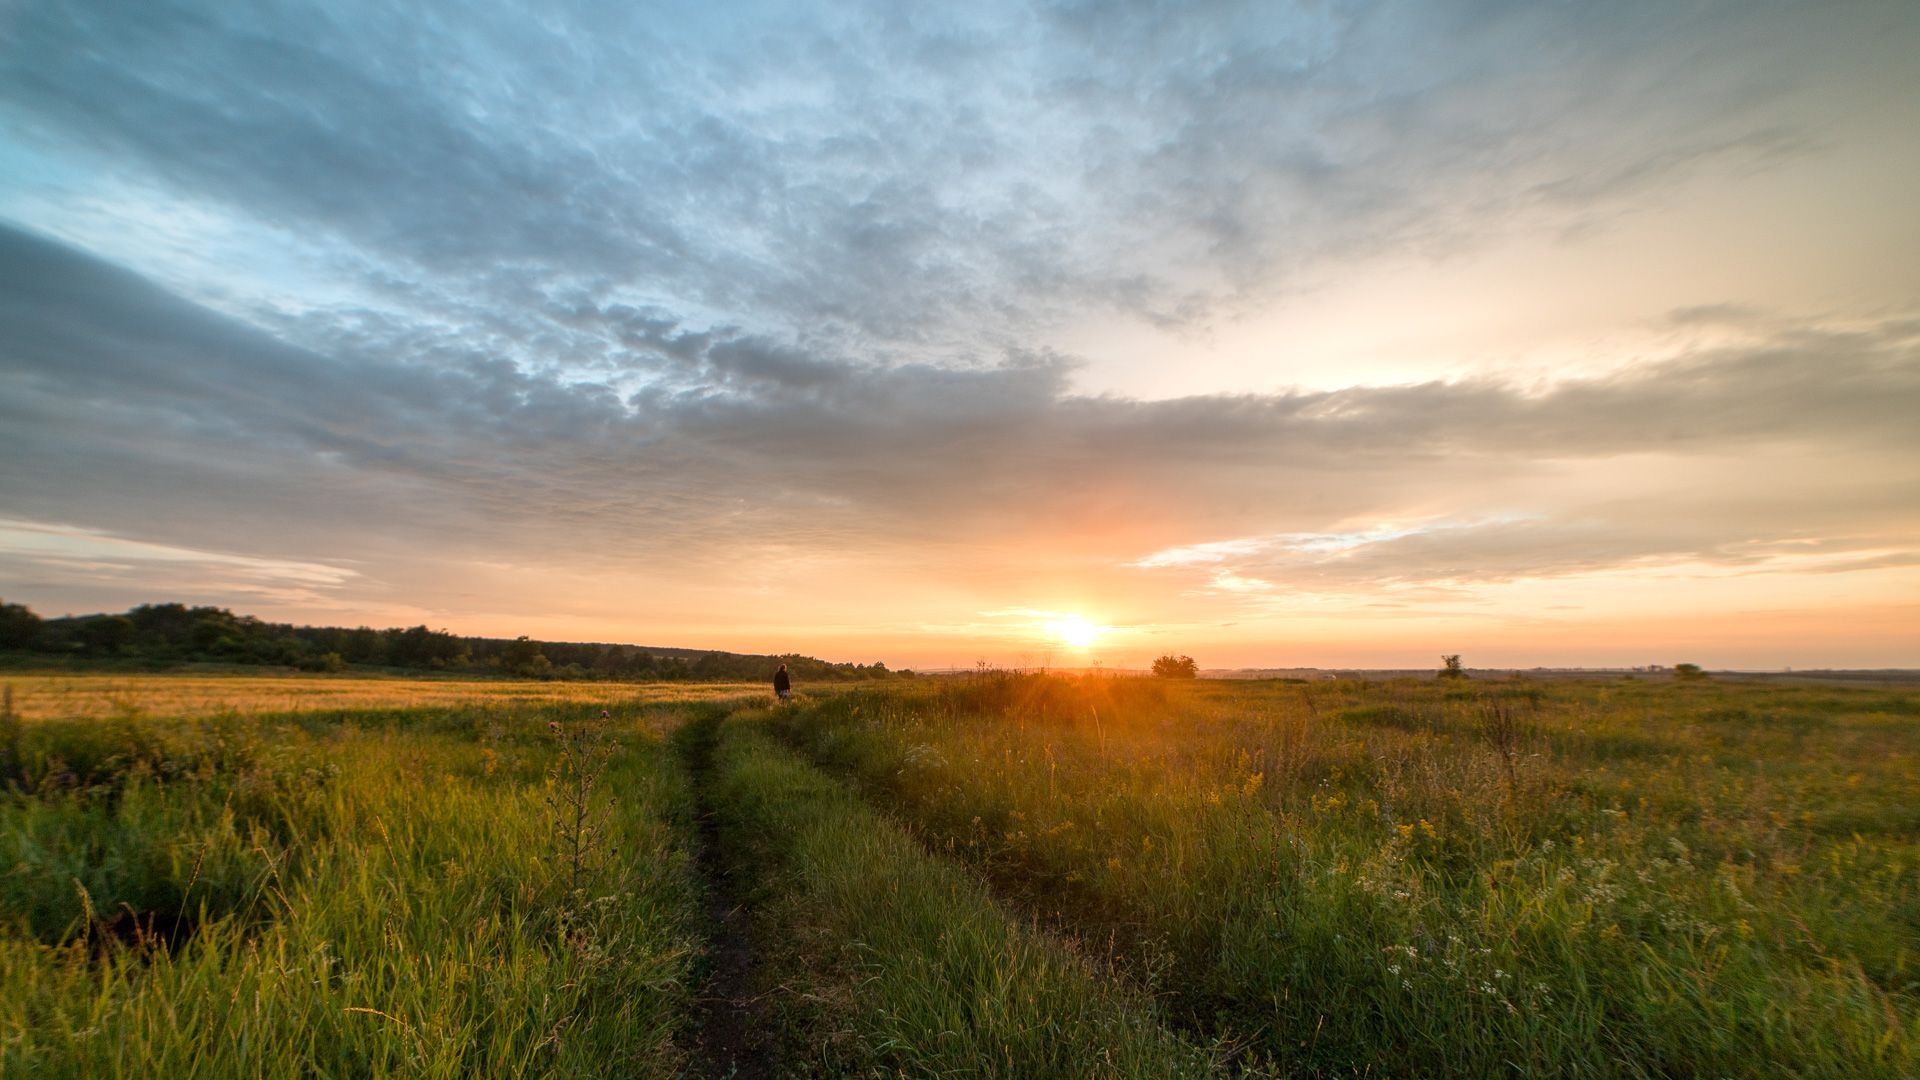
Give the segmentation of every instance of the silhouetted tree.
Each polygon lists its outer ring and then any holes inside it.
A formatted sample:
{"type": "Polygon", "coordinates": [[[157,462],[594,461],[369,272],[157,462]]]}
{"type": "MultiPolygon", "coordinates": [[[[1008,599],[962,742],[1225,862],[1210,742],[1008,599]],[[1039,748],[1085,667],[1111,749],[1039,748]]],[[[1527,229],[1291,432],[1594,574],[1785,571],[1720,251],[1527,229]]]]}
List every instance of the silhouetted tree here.
{"type": "Polygon", "coordinates": [[[386,663],[385,640],[379,632],[371,628],[362,626],[347,632],[342,655],[348,662],[377,665],[386,663]]]}
{"type": "Polygon", "coordinates": [[[0,648],[25,650],[35,647],[42,628],[42,619],[23,604],[0,603],[0,648]]]}
{"type": "Polygon", "coordinates": [[[519,675],[535,677],[548,675],[553,669],[552,661],[542,652],[542,643],[532,641],[529,637],[523,635],[507,645],[501,656],[501,664],[507,670],[519,675]]]}
{"type": "Polygon", "coordinates": [[[385,632],[388,662],[397,666],[423,668],[440,668],[465,664],[469,655],[467,644],[461,639],[445,631],[434,631],[423,625],[403,630],[389,630],[385,632]]]}
{"type": "Polygon", "coordinates": [[[1154,676],[1162,678],[1181,678],[1188,679],[1197,678],[1198,669],[1196,661],[1188,655],[1176,656],[1169,654],[1160,657],[1153,661],[1152,672],[1154,676]]]}
{"type": "Polygon", "coordinates": [[[110,615],[86,619],[79,628],[79,639],[88,653],[100,655],[119,655],[135,639],[136,627],[130,619],[121,615],[110,615]]]}
{"type": "Polygon", "coordinates": [[[825,682],[886,677],[885,664],[834,663],[795,654],[779,656],[668,649],[663,655],[637,646],[514,639],[467,638],[424,626],[387,629],[295,626],[267,622],[220,608],[168,603],[136,606],[124,615],[72,617],[43,620],[19,604],[0,604],[0,648],[26,648],[71,656],[127,656],[166,661],[217,660],[229,663],[287,665],[310,671],[335,671],[352,664],[424,669],[462,668],[477,663],[496,671],[534,677],[580,679],[693,679],[759,681],[771,664],[786,662],[794,678],[825,682]]]}

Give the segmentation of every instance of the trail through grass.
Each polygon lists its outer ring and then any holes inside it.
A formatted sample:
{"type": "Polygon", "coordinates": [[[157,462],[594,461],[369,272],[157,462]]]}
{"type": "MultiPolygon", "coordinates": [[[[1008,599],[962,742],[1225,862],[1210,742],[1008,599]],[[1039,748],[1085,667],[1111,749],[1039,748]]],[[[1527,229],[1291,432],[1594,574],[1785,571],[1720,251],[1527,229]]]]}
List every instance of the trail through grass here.
{"type": "Polygon", "coordinates": [[[691,1068],[701,1076],[750,1080],[778,1075],[780,1038],[765,1003],[754,927],[744,908],[745,895],[735,862],[723,850],[716,795],[714,754],[721,722],[729,710],[722,707],[697,707],[674,736],[691,778],[699,831],[697,864],[703,889],[708,971],[694,1016],[691,1068]]]}
{"type": "Polygon", "coordinates": [[[1920,692],[1839,687],[1630,682],[1182,683],[993,674],[892,684],[776,708],[706,688],[466,687],[376,679],[333,697],[334,680],[135,680],[41,694],[31,716],[0,715],[0,1074],[66,1076],[1168,1076],[1230,1074],[1306,1076],[1913,1077],[1920,1066],[1920,692]]]}
{"type": "Polygon", "coordinates": [[[930,688],[859,692],[772,719],[778,731],[912,824],[928,847],[979,869],[1014,906],[1112,948],[1112,961],[1168,1000],[1182,1021],[1293,1075],[1913,1076],[1920,1062],[1920,823],[1915,694],[1818,688],[1605,684],[1220,684],[995,676],[930,688]]]}
{"type": "Polygon", "coordinates": [[[795,1041],[808,1047],[806,1071],[816,1075],[1047,1077],[1172,1077],[1205,1075],[1215,1070],[1214,1055],[1181,1040],[1158,1023],[1150,1001],[1116,990],[1083,957],[1062,942],[1010,920],[971,876],[923,852],[911,838],[861,803],[852,793],[761,733],[762,715],[742,711],[724,722],[716,755],[716,798],[723,840],[752,876],[761,941],[766,942],[772,1000],[795,1041]]]}

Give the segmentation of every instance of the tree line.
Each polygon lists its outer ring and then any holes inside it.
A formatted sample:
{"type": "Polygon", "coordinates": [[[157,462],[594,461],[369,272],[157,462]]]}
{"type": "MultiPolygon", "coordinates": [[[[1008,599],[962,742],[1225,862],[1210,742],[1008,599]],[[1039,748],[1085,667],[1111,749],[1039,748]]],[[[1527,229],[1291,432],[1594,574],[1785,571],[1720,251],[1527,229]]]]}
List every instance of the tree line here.
{"type": "Polygon", "coordinates": [[[463,672],[568,679],[729,681],[766,679],[783,662],[796,680],[835,681],[877,678],[891,674],[884,664],[834,663],[798,654],[768,655],[630,645],[468,637],[422,626],[388,629],[296,626],[269,622],[216,607],[192,607],[178,603],[140,605],[126,612],[44,619],[22,604],[0,602],[0,652],[84,661],[142,662],[160,665],[211,662],[280,666],[320,672],[368,669],[463,672]]]}

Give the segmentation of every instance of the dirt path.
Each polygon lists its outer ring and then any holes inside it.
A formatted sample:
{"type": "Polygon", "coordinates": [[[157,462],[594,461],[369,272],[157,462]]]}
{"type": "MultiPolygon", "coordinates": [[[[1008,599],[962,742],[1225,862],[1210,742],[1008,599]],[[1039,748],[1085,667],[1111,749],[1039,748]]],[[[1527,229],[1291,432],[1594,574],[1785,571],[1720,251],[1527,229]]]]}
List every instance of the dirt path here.
{"type": "Polygon", "coordinates": [[[697,866],[705,892],[705,918],[711,968],[699,1000],[691,1067],[691,1075],[719,1080],[756,1080],[778,1076],[778,1041],[763,1003],[755,994],[756,967],[751,922],[741,903],[741,891],[726,862],[712,805],[713,755],[721,716],[710,713],[689,722],[681,744],[693,782],[699,839],[697,866]]]}

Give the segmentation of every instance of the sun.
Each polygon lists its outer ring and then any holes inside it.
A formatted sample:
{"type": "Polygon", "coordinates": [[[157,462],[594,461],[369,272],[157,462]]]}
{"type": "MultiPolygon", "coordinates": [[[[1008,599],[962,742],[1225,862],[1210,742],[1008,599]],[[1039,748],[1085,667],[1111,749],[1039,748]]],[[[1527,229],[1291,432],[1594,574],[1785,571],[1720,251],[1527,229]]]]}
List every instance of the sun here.
{"type": "Polygon", "coordinates": [[[1091,647],[1104,631],[1105,628],[1097,626],[1080,616],[1068,616],[1051,622],[1050,629],[1064,644],[1074,649],[1083,650],[1091,647]]]}

